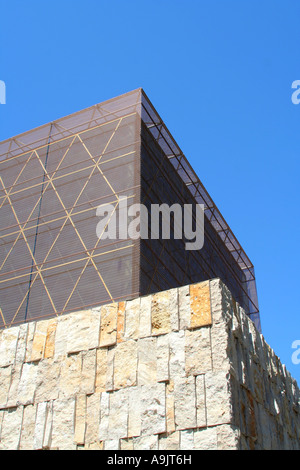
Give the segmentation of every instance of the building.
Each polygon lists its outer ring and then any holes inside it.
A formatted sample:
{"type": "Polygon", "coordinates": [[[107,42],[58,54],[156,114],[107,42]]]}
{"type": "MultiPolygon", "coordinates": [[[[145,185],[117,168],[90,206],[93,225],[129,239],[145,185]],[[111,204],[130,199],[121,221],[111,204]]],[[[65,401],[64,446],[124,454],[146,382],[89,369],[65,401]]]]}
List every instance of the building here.
{"type": "Polygon", "coordinates": [[[1,266],[0,279],[0,328],[98,306],[112,302],[117,302],[219,277],[228,287],[236,300],[260,329],[254,267],[143,90],[139,89],[58,120],[3,142],[0,147],[1,266]],[[153,204],[204,205],[204,246],[199,250],[185,250],[185,239],[175,237],[173,224],[170,239],[135,239],[121,236],[117,230],[115,239],[105,238],[104,229],[100,235],[95,231],[98,225],[97,208],[110,204],[117,218],[121,217],[120,206],[125,196],[129,204],[142,204],[150,210],[153,204]]]}

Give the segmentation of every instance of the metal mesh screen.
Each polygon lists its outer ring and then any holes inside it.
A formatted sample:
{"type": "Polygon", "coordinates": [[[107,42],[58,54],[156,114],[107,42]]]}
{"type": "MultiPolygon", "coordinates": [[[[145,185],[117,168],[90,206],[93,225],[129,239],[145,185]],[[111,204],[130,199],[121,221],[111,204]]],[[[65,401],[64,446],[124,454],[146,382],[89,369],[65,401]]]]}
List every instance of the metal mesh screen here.
{"type": "Polygon", "coordinates": [[[140,93],[131,93],[129,95],[60,120],[1,144],[0,171],[0,194],[1,222],[0,327],[51,316],[139,295],[139,242],[131,240],[105,240],[97,237],[96,230],[97,222],[96,209],[100,204],[113,204],[117,215],[120,196],[124,194],[135,204],[140,200],[139,150],[140,120],[138,110],[140,93]]]}
{"type": "Polygon", "coordinates": [[[215,277],[221,277],[231,290],[236,300],[242,304],[260,329],[254,269],[252,264],[144,92],[138,89],[0,143],[0,202],[1,216],[0,239],[0,328],[40,318],[49,317],[110,302],[128,299],[148,293],[215,277]],[[199,203],[205,206],[205,242],[199,253],[185,251],[182,240],[111,240],[96,236],[97,217],[96,209],[99,205],[112,204],[117,215],[121,196],[126,196],[129,203],[143,203],[148,206],[152,203],[199,203]]]}

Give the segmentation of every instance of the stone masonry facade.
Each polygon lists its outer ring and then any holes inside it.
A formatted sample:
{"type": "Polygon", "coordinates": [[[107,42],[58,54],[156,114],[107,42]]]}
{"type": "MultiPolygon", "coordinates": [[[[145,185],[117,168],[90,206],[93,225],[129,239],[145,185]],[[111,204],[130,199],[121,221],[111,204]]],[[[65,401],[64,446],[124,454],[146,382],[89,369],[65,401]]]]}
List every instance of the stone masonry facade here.
{"type": "Polygon", "coordinates": [[[58,449],[65,450],[221,450],[300,449],[300,393],[296,383],[239,305],[235,302],[226,286],[218,279],[204,282],[94,309],[73,313],[53,319],[24,324],[0,332],[0,450],[58,449]]]}

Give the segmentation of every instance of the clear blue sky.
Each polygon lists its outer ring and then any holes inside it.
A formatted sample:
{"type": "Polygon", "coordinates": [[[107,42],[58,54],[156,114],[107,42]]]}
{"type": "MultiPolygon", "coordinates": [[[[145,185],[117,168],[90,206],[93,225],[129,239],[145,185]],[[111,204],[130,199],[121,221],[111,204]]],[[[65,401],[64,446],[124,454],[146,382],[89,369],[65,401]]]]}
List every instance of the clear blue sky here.
{"type": "Polygon", "coordinates": [[[300,365],[293,365],[291,360],[293,340],[300,340],[299,299],[300,295],[299,224],[299,195],[300,105],[291,103],[292,81],[300,79],[300,2],[295,0],[67,0],[0,0],[1,27],[0,32],[0,79],[5,81],[7,88],[7,105],[0,105],[0,141],[4,139],[136,88],[143,87],[208,190],[255,266],[263,335],[300,384],[300,365]]]}

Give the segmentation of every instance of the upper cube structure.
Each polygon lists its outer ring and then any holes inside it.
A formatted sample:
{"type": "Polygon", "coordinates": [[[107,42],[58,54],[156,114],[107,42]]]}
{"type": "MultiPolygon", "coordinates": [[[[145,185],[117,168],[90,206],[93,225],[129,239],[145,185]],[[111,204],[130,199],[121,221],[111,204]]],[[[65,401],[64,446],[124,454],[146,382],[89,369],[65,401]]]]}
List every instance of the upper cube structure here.
{"type": "Polygon", "coordinates": [[[117,302],[172,288],[220,277],[259,329],[260,325],[254,269],[252,264],[223,217],[143,90],[138,89],[53,122],[0,143],[0,206],[1,210],[0,243],[0,328],[39,319],[52,317],[74,311],[93,308],[112,302],[117,302]],[[204,245],[198,250],[186,250],[185,239],[174,236],[174,224],[168,239],[160,237],[138,237],[120,236],[121,224],[115,226],[116,238],[106,236],[110,218],[121,219],[121,205],[125,199],[129,207],[141,203],[150,210],[153,205],[204,205],[204,245]],[[99,224],[99,209],[108,207],[114,207],[107,219],[107,226],[99,224]]]}

